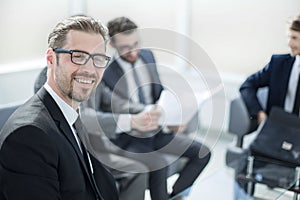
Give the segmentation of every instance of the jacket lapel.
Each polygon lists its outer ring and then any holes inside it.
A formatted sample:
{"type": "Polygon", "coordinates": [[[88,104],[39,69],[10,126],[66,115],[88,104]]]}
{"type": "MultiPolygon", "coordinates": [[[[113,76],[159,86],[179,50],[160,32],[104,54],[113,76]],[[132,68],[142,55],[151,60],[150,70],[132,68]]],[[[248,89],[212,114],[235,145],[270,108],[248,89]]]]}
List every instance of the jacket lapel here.
{"type": "Polygon", "coordinates": [[[66,138],[73,148],[76,153],[78,158],[80,161],[81,165],[82,165],[90,183],[93,185],[92,182],[89,171],[88,172],[88,167],[85,162],[76,140],[70,127],[62,112],[54,100],[48,92],[43,88],[36,94],[40,97],[40,98],[46,107],[48,111],[54,120],[58,128],[61,132],[66,138]]]}
{"type": "MultiPolygon", "coordinates": [[[[124,77],[124,72],[118,62],[117,62],[115,58],[113,61],[105,71],[104,75],[103,76],[103,80],[108,87],[114,92],[118,95],[123,98],[129,99],[128,88],[126,77],[125,75],[124,77]]],[[[152,92],[154,97],[154,101],[158,100],[159,97],[162,89],[161,83],[159,79],[159,75],[158,75],[154,58],[150,56],[150,52],[148,53],[144,50],[140,50],[139,54],[144,63],[148,65],[147,69],[149,72],[150,77],[153,83],[152,86],[152,92]]]]}
{"type": "Polygon", "coordinates": [[[140,56],[144,63],[147,64],[147,68],[149,72],[150,77],[152,81],[152,94],[154,103],[158,100],[163,89],[162,83],[161,83],[157,69],[156,62],[151,51],[142,49],[140,52],[140,56]]]}
{"type": "Polygon", "coordinates": [[[103,76],[103,80],[108,87],[115,93],[121,97],[127,99],[129,99],[128,92],[128,87],[127,83],[126,78],[124,75],[124,71],[123,70],[117,61],[114,59],[112,63],[110,65],[105,71],[104,75],[103,76]]]}

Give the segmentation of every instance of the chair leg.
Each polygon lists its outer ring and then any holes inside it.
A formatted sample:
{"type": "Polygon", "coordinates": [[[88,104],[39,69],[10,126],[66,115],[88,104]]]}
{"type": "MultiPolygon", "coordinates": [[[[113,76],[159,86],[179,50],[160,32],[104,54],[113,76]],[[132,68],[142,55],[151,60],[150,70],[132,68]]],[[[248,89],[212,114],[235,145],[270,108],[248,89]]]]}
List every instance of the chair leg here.
{"type": "MultiPolygon", "coordinates": [[[[247,178],[251,179],[252,177],[253,172],[254,158],[253,156],[249,156],[248,159],[247,169],[247,173],[246,178],[247,178]]],[[[251,195],[251,194],[253,190],[253,182],[251,181],[249,181],[247,185],[247,194],[250,195],[251,195]]]]}
{"type": "MultiPolygon", "coordinates": [[[[295,189],[299,189],[300,183],[300,167],[296,167],[295,172],[295,187],[294,185],[295,189]]],[[[298,200],[299,194],[295,192],[293,198],[293,200],[298,200]]]]}

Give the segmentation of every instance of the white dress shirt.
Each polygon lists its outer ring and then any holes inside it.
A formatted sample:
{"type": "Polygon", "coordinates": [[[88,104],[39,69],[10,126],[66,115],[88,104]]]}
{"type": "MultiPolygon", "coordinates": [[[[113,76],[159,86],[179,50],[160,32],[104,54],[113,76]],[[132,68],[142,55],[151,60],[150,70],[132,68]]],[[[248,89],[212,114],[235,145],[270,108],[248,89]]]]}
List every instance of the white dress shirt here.
{"type": "Polygon", "coordinates": [[[300,55],[297,55],[294,63],[292,67],[292,69],[289,81],[287,94],[286,95],[284,107],[285,111],[290,112],[292,112],[294,104],[296,93],[297,86],[300,72],[300,55]]]}
{"type": "MultiPolygon", "coordinates": [[[[140,80],[142,86],[141,88],[143,91],[145,98],[146,103],[152,103],[153,98],[151,92],[152,87],[151,85],[152,81],[149,72],[147,68],[147,64],[145,64],[141,58],[138,58],[134,64],[134,67],[140,80]]],[[[139,102],[138,89],[139,86],[136,83],[132,66],[132,64],[124,60],[117,54],[116,53],[115,58],[116,60],[123,70],[124,72],[124,76],[125,76],[128,87],[130,99],[134,102],[139,102]]]]}
{"type": "Polygon", "coordinates": [[[63,114],[67,121],[71,129],[76,140],[80,150],[82,151],[78,136],[77,136],[75,128],[74,129],[73,125],[78,117],[79,116],[77,112],[69,105],[62,99],[58,96],[54,90],[46,83],[45,82],[44,87],[48,92],[54,100],[58,105],[63,114]]]}
{"type": "MultiPolygon", "coordinates": [[[[128,87],[128,91],[130,96],[130,100],[134,102],[139,102],[138,89],[138,87],[135,81],[135,80],[132,68],[132,64],[120,58],[119,54],[117,52],[114,57],[114,58],[118,63],[121,67],[124,72],[125,77],[126,75],[126,80],[128,87]]],[[[151,79],[147,66],[142,60],[141,58],[138,58],[134,65],[138,75],[140,78],[141,84],[143,85],[142,89],[145,97],[146,102],[152,102],[151,87],[151,79]]],[[[120,114],[117,122],[116,133],[128,132],[131,131],[131,114],[120,114]]]]}

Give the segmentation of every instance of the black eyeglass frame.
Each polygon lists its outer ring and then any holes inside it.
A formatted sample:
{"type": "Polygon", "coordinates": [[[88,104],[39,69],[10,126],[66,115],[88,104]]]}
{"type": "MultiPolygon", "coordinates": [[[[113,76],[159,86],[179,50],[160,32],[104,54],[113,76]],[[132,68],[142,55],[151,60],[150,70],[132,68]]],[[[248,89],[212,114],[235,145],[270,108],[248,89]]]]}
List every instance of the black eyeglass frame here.
{"type": "Polygon", "coordinates": [[[92,58],[94,67],[99,68],[105,68],[107,67],[109,62],[111,59],[112,58],[108,56],[103,54],[97,53],[99,54],[91,54],[85,51],[81,50],[69,50],[61,48],[55,48],[52,50],[56,53],[66,53],[71,55],[71,62],[77,65],[84,65],[88,62],[90,58],[92,58]],[[80,63],[73,60],[73,55],[74,51],[76,53],[83,53],[89,56],[84,62],[80,63]],[[105,65],[101,66],[100,65],[96,65],[95,62],[94,58],[95,56],[99,56],[105,59],[106,61],[105,65]]]}

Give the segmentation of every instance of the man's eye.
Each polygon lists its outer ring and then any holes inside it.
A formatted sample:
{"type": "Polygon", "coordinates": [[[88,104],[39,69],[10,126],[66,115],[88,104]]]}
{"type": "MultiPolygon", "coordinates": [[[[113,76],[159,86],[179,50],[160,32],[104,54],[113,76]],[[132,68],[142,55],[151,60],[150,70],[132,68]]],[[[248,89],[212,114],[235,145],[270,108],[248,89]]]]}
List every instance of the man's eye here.
{"type": "Polygon", "coordinates": [[[79,59],[84,58],[86,57],[82,54],[73,54],[73,57],[79,59]]]}
{"type": "Polygon", "coordinates": [[[101,56],[95,56],[94,59],[96,62],[103,62],[107,60],[103,57],[101,56]]]}

